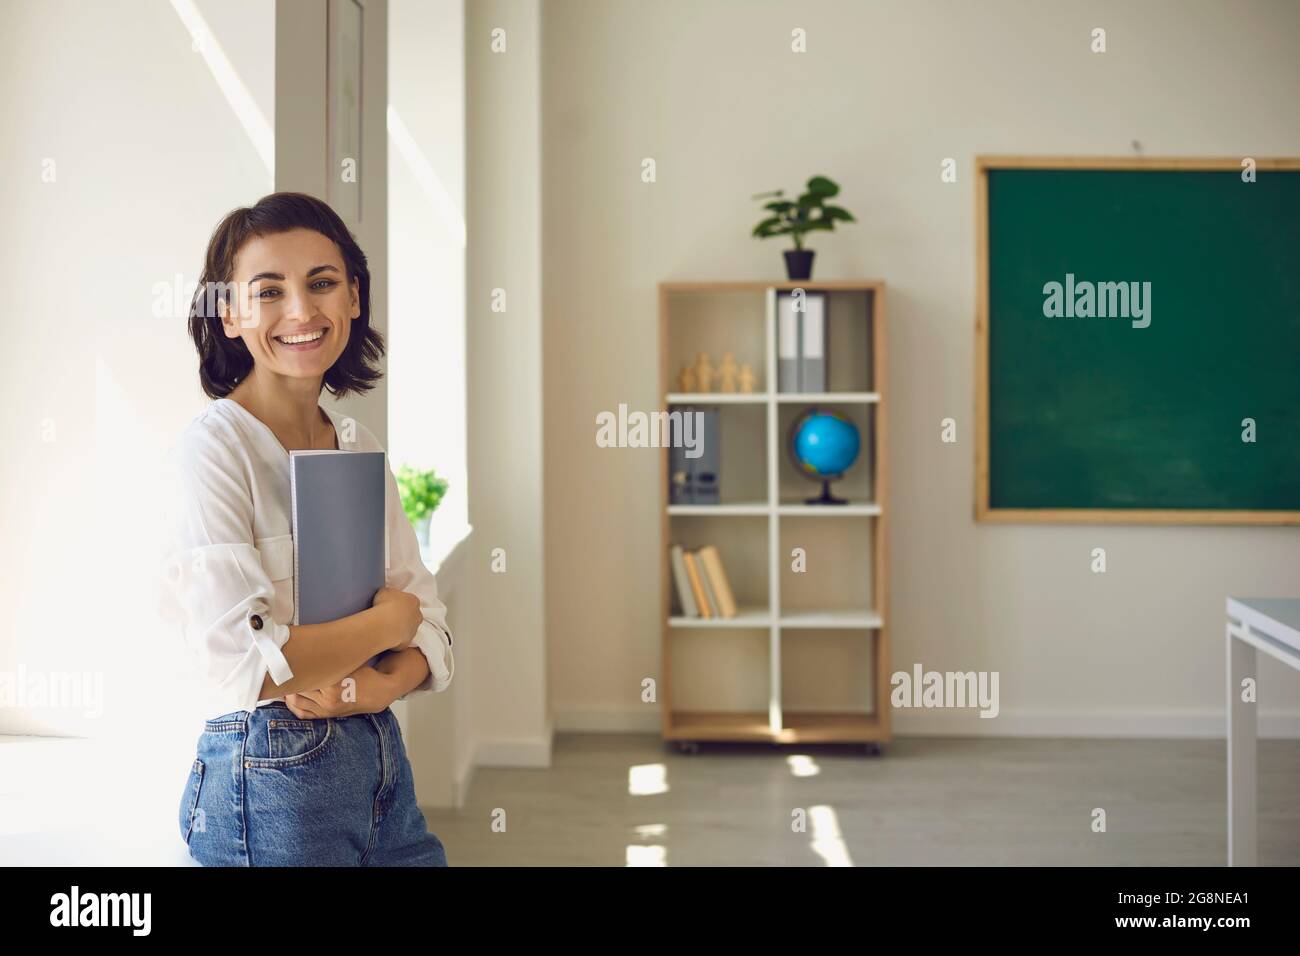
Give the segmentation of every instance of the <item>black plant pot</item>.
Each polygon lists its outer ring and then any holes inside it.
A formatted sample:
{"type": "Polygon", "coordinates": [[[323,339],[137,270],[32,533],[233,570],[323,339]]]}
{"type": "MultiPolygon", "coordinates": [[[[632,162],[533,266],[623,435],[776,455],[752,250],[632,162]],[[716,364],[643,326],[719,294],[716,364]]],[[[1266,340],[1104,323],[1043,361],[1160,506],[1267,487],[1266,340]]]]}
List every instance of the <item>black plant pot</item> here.
{"type": "Polygon", "coordinates": [[[811,250],[786,250],[784,254],[787,270],[788,279],[793,281],[810,279],[815,251],[811,250]]]}

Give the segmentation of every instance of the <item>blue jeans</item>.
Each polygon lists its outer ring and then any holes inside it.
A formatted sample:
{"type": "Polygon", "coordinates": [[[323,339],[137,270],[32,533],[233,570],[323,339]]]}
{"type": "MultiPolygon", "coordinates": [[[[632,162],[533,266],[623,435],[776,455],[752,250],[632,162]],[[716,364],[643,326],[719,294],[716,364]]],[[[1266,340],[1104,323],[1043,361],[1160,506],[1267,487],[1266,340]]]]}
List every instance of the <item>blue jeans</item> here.
{"type": "Polygon", "coordinates": [[[206,722],[180,803],[178,824],[191,856],[205,866],[447,866],[445,849],[417,806],[411,770],[395,715],[388,709],[375,714],[308,720],[300,719],[278,701],[250,711],[237,711],[206,722]]]}

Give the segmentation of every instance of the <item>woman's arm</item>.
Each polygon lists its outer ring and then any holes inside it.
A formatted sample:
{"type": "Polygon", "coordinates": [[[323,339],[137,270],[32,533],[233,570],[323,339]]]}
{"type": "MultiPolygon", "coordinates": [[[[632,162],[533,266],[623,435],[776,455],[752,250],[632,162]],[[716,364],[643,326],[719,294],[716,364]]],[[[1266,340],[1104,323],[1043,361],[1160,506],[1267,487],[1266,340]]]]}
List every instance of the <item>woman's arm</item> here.
{"type": "Polygon", "coordinates": [[[317,690],[286,694],[285,703],[294,714],[302,719],[316,719],[382,712],[421,683],[430,672],[423,652],[412,646],[400,650],[384,653],[374,666],[362,666],[353,671],[341,682],[317,690]]]}
{"type": "MultiPolygon", "coordinates": [[[[293,678],[278,685],[268,671],[262,684],[259,700],[326,687],[339,683],[370,658],[385,651],[406,647],[423,620],[418,598],[395,591],[391,599],[380,598],[376,606],[338,620],[319,624],[290,626],[290,638],[281,648],[293,678]]],[[[417,657],[424,657],[419,651],[412,651],[417,657]]]]}
{"type": "Polygon", "coordinates": [[[415,646],[408,647],[384,654],[375,665],[375,669],[390,678],[394,693],[393,700],[400,699],[422,684],[429,675],[430,670],[425,653],[415,646]]]}

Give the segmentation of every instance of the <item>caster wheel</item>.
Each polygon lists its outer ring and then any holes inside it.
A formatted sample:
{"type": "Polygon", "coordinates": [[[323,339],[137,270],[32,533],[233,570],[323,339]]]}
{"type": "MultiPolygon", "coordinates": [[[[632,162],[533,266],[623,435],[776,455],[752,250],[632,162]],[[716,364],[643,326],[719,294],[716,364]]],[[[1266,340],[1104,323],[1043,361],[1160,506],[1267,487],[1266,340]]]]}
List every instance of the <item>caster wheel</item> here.
{"type": "Polygon", "coordinates": [[[699,747],[697,743],[693,741],[676,741],[676,747],[679,752],[685,754],[695,754],[699,752],[699,747]]]}
{"type": "Polygon", "coordinates": [[[882,753],[882,748],[880,744],[876,743],[869,743],[864,745],[864,751],[867,756],[880,756],[882,753]]]}

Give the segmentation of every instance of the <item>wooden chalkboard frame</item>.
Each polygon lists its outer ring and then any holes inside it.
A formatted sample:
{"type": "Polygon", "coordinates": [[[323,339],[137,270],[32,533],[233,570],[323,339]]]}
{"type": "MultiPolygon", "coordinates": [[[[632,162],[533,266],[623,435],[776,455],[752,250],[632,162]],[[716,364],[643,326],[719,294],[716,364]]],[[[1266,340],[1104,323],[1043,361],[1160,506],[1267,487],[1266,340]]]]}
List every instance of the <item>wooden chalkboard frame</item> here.
{"type": "MultiPolygon", "coordinates": [[[[982,522],[1015,523],[1171,525],[1181,524],[1232,525],[1300,525],[1300,511],[1258,510],[1134,509],[1044,509],[990,508],[989,503],[989,348],[988,171],[1001,169],[1096,170],[1241,171],[1244,158],[1124,157],[983,155],[975,156],[976,246],[976,382],[975,519],[982,522]]],[[[1256,170],[1300,170],[1300,158],[1255,158],[1256,170]]]]}

